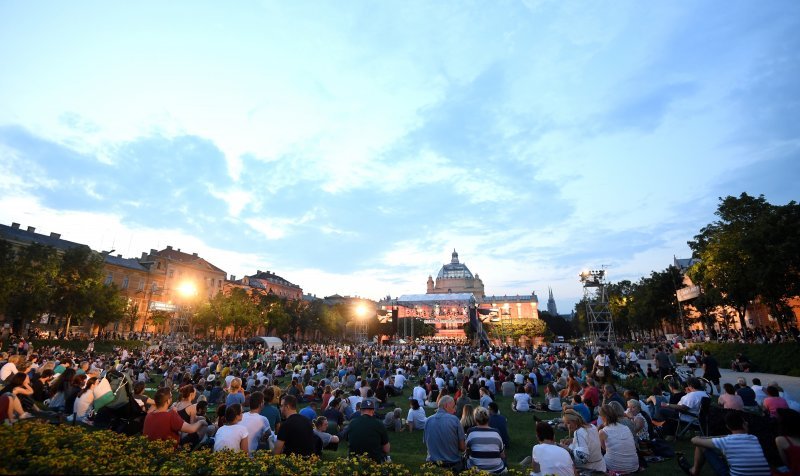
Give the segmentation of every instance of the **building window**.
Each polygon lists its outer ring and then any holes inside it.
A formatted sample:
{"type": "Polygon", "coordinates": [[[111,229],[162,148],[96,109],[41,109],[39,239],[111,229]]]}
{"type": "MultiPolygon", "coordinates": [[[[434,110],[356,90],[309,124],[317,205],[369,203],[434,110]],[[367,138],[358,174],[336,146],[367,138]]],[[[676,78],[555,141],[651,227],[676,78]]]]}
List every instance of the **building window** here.
{"type": "Polygon", "coordinates": [[[144,290],[145,282],[143,279],[139,279],[138,286],[137,284],[137,289],[138,291],[142,291],[144,290]]]}
{"type": "Polygon", "coordinates": [[[169,270],[168,275],[171,279],[174,275],[174,269],[170,269],[172,270],[169,270]]]}
{"type": "Polygon", "coordinates": [[[112,284],[113,280],[113,273],[109,272],[105,279],[104,283],[105,285],[109,285],[112,284]]]}
{"type": "Polygon", "coordinates": [[[158,287],[157,283],[156,282],[152,282],[151,287],[151,292],[153,292],[157,291],[158,287]]]}
{"type": "Polygon", "coordinates": [[[129,285],[129,277],[127,276],[126,275],[123,279],[121,289],[127,289],[129,285]]]}

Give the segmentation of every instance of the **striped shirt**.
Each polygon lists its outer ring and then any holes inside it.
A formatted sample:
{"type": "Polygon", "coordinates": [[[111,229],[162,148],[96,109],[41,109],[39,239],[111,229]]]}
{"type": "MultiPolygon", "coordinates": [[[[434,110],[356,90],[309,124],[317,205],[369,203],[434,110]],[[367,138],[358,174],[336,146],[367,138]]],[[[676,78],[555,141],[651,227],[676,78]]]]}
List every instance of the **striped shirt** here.
{"type": "Polygon", "coordinates": [[[490,472],[499,473],[505,469],[505,464],[501,458],[501,454],[504,448],[504,444],[500,435],[494,428],[486,427],[474,427],[468,433],[466,439],[466,446],[469,450],[467,464],[468,468],[476,468],[490,472]]]}
{"type": "Polygon", "coordinates": [[[731,476],[770,476],[771,471],[758,440],[755,436],[748,434],[734,434],[723,437],[712,439],[713,444],[724,454],[728,462],[731,476]]]}

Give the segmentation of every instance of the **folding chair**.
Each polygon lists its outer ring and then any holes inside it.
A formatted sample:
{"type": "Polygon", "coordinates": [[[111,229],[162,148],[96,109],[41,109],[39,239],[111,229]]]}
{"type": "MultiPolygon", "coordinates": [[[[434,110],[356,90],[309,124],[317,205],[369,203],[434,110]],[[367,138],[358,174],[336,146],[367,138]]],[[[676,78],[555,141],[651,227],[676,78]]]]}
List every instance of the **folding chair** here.
{"type": "Polygon", "coordinates": [[[708,432],[708,417],[711,401],[710,397],[705,397],[701,399],[700,411],[697,417],[692,415],[692,419],[689,421],[684,421],[679,418],[677,427],[676,428],[676,438],[683,436],[686,432],[695,427],[699,430],[702,436],[707,436],[708,432]]]}

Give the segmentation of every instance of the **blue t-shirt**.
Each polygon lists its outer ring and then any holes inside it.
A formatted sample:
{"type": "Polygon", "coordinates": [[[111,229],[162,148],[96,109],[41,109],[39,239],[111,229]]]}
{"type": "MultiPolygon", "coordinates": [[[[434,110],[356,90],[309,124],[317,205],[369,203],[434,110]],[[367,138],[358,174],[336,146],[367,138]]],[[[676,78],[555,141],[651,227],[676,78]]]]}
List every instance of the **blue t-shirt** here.
{"type": "Polygon", "coordinates": [[[236,393],[232,393],[227,395],[225,403],[227,407],[228,406],[238,403],[243,405],[245,401],[245,398],[243,394],[238,392],[236,393]]]}
{"type": "Polygon", "coordinates": [[[573,409],[577,412],[583,417],[584,421],[589,422],[591,421],[591,415],[588,406],[583,403],[581,403],[573,405],[573,409]]]}
{"type": "Polygon", "coordinates": [[[459,419],[453,415],[448,413],[440,408],[435,414],[428,418],[426,422],[423,438],[428,450],[428,461],[435,462],[439,461],[449,463],[454,463],[460,461],[461,455],[459,448],[459,441],[465,441],[465,434],[459,419]]]}
{"type": "Polygon", "coordinates": [[[298,413],[303,416],[307,418],[311,421],[313,421],[317,416],[316,412],[309,406],[302,408],[298,413]]]}
{"type": "Polygon", "coordinates": [[[270,423],[270,427],[275,431],[277,423],[280,419],[280,413],[278,409],[274,406],[270,404],[265,404],[260,413],[262,415],[268,419],[270,423]]]}

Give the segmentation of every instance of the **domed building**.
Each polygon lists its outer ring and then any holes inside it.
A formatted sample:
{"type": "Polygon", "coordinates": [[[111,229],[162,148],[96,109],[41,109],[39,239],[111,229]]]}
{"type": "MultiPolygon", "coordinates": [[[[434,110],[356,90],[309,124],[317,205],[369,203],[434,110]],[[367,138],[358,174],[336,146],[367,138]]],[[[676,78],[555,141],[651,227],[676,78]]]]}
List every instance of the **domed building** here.
{"type": "Polygon", "coordinates": [[[426,294],[465,293],[472,293],[478,301],[485,296],[484,285],[478,274],[473,275],[469,269],[465,264],[459,262],[458,254],[454,248],[450,263],[443,265],[438,274],[435,283],[431,275],[428,277],[426,294]]]}

